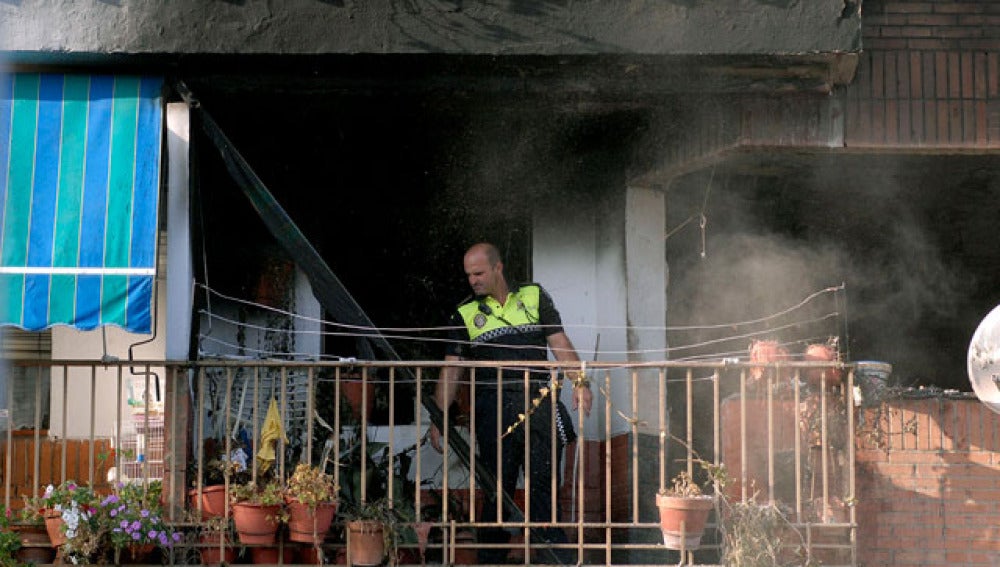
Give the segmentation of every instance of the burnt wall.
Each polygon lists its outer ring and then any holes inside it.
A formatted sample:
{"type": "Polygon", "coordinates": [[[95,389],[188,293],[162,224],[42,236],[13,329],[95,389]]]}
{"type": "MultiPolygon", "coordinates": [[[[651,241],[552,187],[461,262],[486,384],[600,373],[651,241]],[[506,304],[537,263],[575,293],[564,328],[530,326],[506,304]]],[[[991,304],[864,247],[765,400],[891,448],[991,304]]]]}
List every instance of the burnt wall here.
{"type": "Polygon", "coordinates": [[[75,55],[242,53],[298,54],[347,53],[583,54],[604,53],[681,54],[745,53],[804,53],[857,51],[860,43],[860,20],[855,3],[841,0],[786,1],[764,0],[722,0],[710,2],[645,0],[591,1],[524,0],[476,2],[458,0],[418,1],[289,0],[285,1],[123,0],[115,2],[75,2],[71,0],[25,0],[18,2],[0,2],[0,50],[17,59],[64,61],[75,55]]]}

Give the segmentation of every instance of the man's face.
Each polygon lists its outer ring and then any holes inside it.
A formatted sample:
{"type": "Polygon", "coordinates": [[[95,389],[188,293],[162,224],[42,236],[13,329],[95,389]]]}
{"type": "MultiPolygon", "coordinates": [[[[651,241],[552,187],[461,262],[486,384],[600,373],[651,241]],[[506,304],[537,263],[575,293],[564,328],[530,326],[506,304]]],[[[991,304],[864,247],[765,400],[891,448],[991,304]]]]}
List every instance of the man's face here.
{"type": "Polygon", "coordinates": [[[467,254],[464,259],[464,269],[471,287],[476,296],[485,296],[494,294],[498,288],[498,284],[503,281],[502,270],[502,263],[498,263],[494,266],[490,266],[488,259],[484,252],[474,251],[467,254]]]}

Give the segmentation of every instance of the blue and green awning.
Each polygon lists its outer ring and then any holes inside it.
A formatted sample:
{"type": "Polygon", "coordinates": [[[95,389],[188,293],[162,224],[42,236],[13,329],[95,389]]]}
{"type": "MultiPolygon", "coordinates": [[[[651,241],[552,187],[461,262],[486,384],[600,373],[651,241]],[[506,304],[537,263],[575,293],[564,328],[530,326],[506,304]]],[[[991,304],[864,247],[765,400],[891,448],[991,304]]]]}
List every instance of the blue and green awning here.
{"type": "Polygon", "coordinates": [[[0,77],[0,297],[0,323],[37,331],[60,323],[88,330],[109,323],[137,333],[151,333],[150,313],[156,257],[157,210],[163,113],[162,78],[18,73],[0,77]]]}

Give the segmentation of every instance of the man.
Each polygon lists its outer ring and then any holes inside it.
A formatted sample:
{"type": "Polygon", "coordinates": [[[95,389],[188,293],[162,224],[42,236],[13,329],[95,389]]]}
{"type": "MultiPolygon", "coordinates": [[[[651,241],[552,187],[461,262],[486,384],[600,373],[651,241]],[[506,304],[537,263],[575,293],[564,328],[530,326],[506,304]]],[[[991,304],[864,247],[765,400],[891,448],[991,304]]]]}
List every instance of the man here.
{"type": "MultiPolygon", "coordinates": [[[[526,284],[511,289],[506,282],[498,249],[490,243],[480,243],[471,247],[464,256],[464,269],[475,296],[461,305],[452,316],[452,332],[445,360],[518,361],[545,361],[549,348],[558,361],[579,362],[575,349],[562,327],[560,316],[547,292],[538,284],[526,284]]],[[[560,417],[559,407],[553,416],[549,370],[528,365],[519,365],[503,369],[499,388],[495,369],[481,369],[476,372],[476,436],[479,447],[478,458],[485,467],[502,477],[502,485],[508,494],[514,494],[519,472],[523,467],[525,443],[530,443],[530,520],[537,522],[552,522],[551,497],[551,474],[559,468],[561,447],[557,445],[555,467],[552,461],[552,422],[556,419],[557,435],[565,442],[567,429],[572,435],[572,425],[567,416],[560,417]],[[498,440],[497,408],[498,396],[503,406],[499,431],[503,434],[513,425],[515,429],[498,440]],[[497,442],[502,443],[502,470],[497,470],[497,442]],[[525,370],[529,370],[529,399],[525,399],[525,370]],[[527,423],[519,415],[530,413],[527,423]],[[541,402],[528,412],[536,398],[541,402]],[[541,388],[547,388],[550,392],[543,397],[541,388]]],[[[437,385],[435,399],[440,408],[446,408],[454,398],[463,369],[458,367],[444,367],[437,385]]],[[[574,391],[573,407],[589,415],[593,396],[585,376],[576,371],[567,373],[574,391]]],[[[563,530],[554,528],[536,528],[531,531],[534,542],[565,543],[567,539],[563,530]]],[[[481,563],[502,563],[507,554],[507,549],[482,549],[479,558],[481,563]]],[[[505,543],[509,537],[504,530],[480,530],[480,543],[505,543]]],[[[496,520],[496,502],[486,501],[479,521],[488,523],[496,520]]],[[[436,450],[442,452],[440,431],[432,424],[429,439],[436,450]]],[[[554,557],[570,562],[568,550],[559,550],[554,557]]]]}

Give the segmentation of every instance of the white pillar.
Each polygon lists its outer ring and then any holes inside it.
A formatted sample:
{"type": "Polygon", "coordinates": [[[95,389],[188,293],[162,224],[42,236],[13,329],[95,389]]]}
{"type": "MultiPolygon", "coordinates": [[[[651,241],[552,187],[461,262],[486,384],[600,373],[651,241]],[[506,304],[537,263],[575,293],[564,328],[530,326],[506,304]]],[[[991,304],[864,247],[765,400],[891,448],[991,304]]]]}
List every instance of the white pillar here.
{"type": "Polygon", "coordinates": [[[169,360],[187,360],[189,353],[193,299],[193,273],[191,251],[189,185],[190,111],[186,103],[169,103],[167,107],[167,193],[166,210],[168,223],[167,234],[167,308],[163,314],[167,321],[166,356],[169,360]]]}

